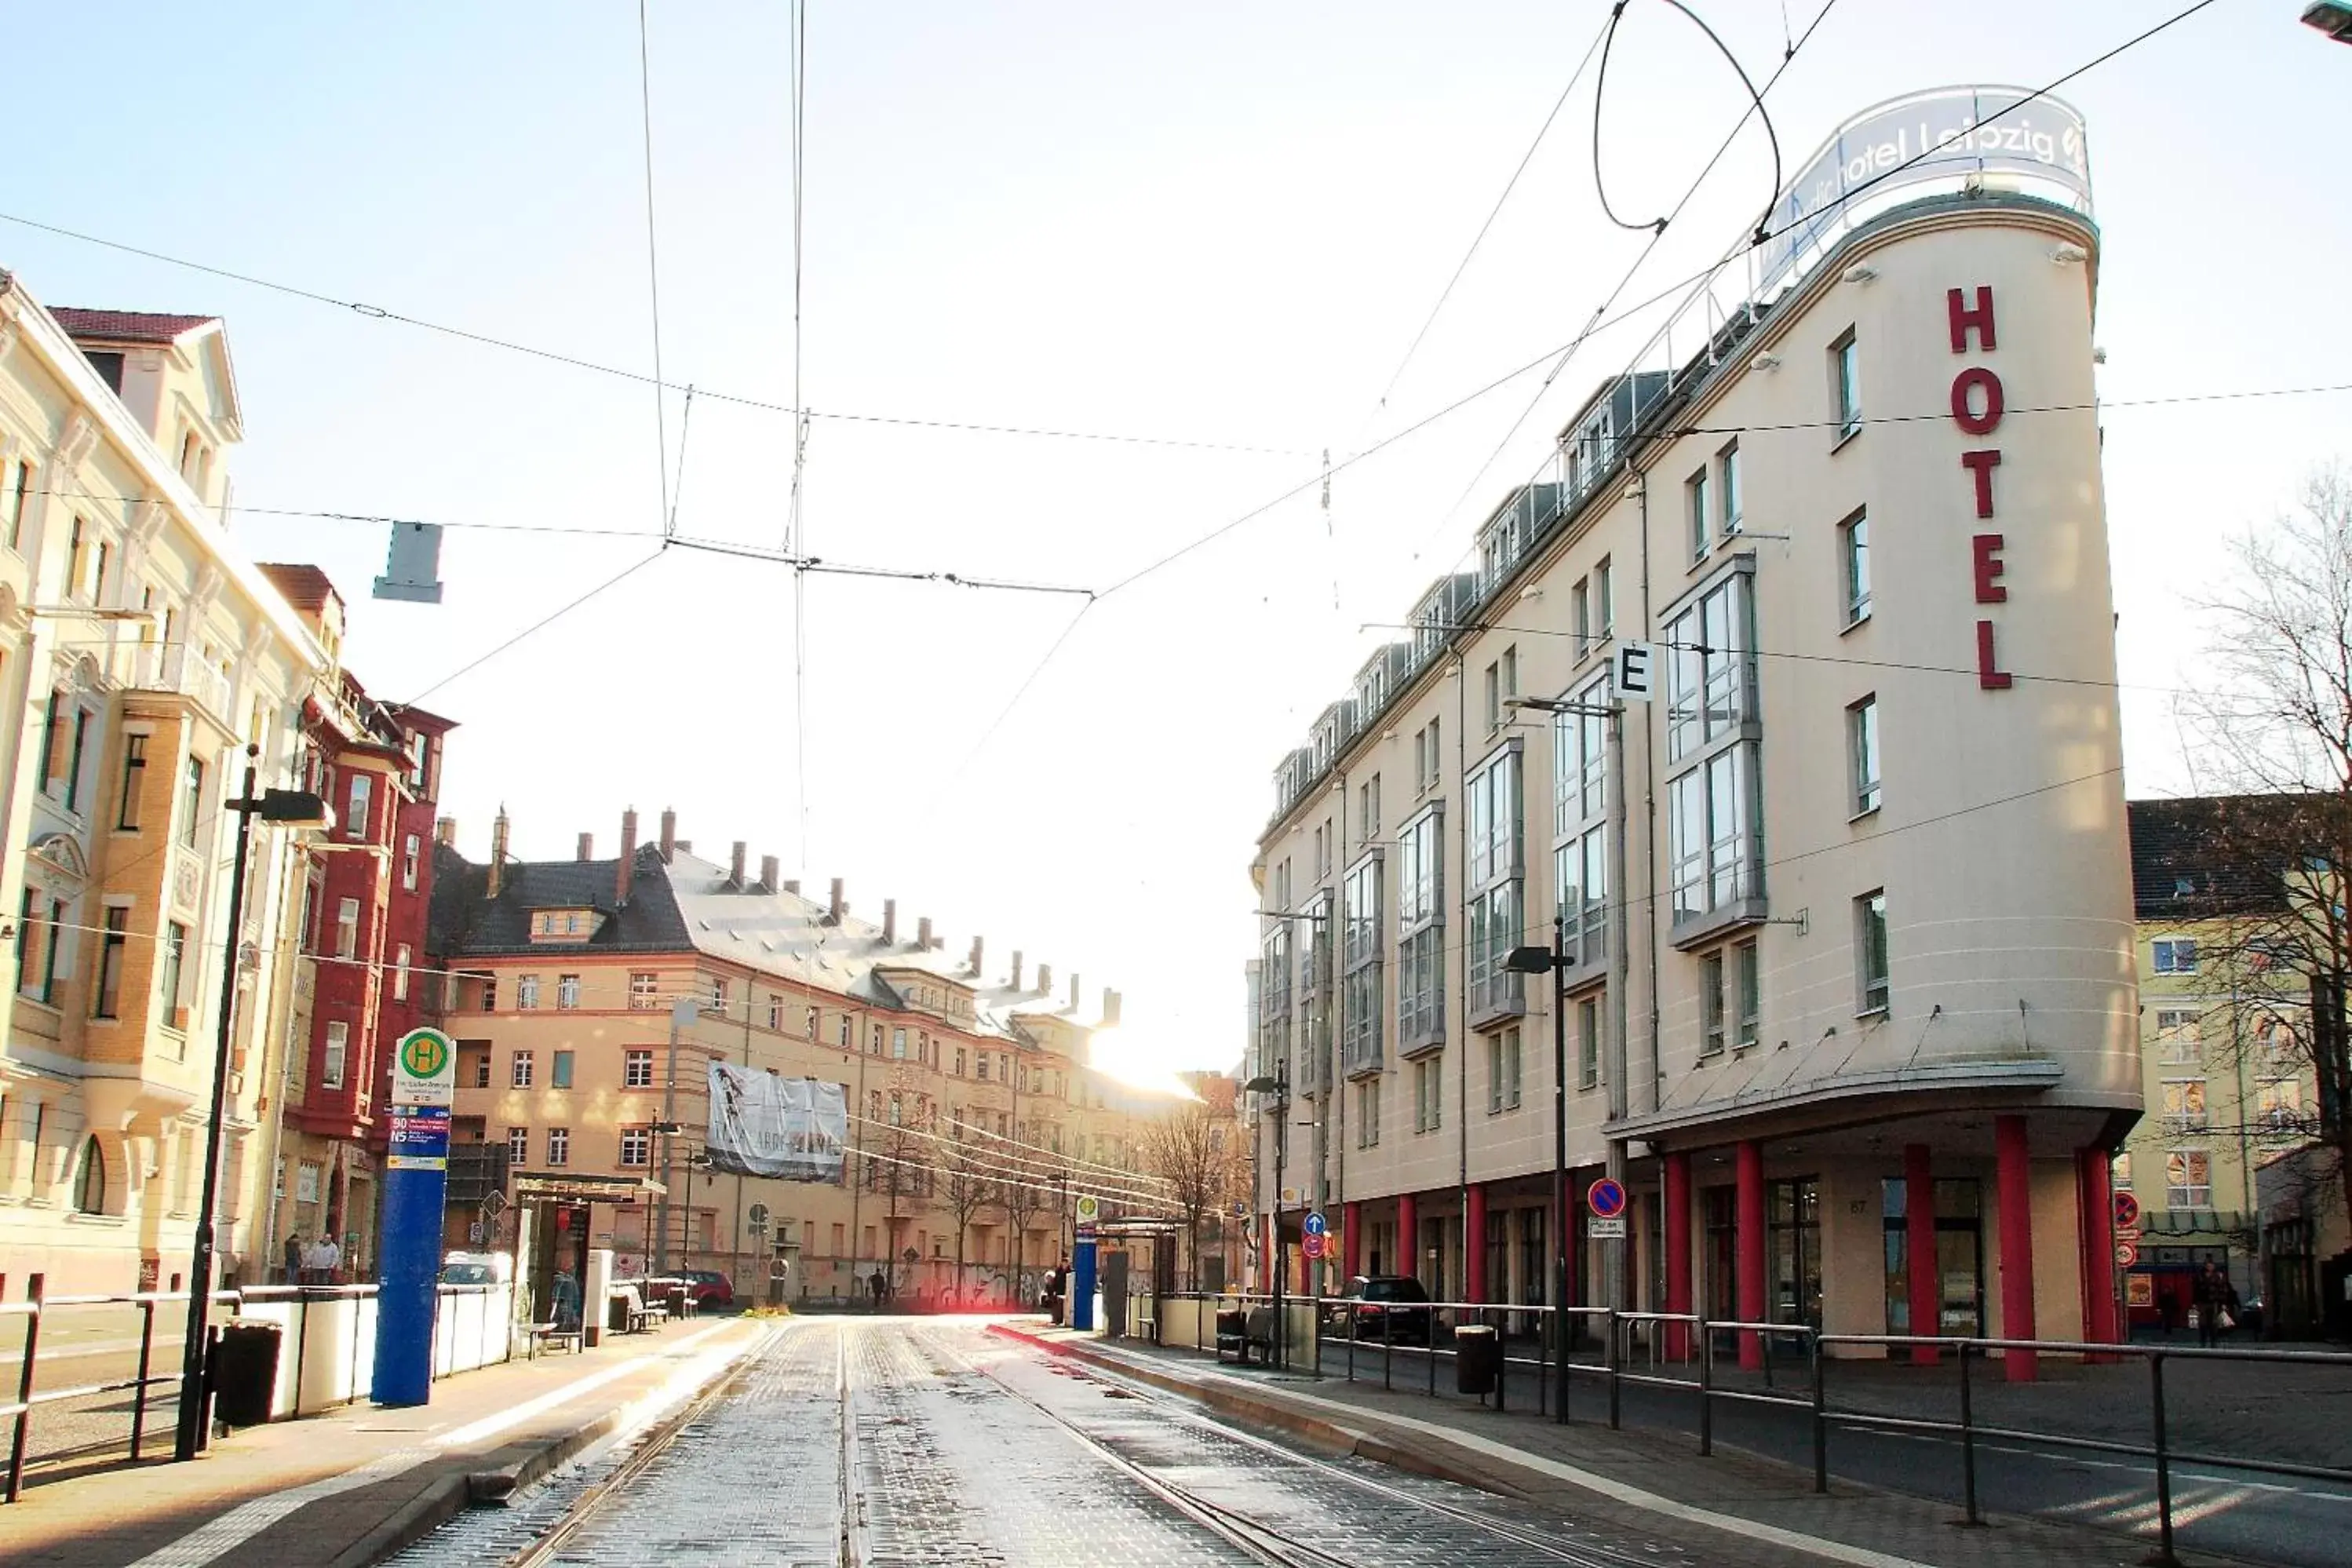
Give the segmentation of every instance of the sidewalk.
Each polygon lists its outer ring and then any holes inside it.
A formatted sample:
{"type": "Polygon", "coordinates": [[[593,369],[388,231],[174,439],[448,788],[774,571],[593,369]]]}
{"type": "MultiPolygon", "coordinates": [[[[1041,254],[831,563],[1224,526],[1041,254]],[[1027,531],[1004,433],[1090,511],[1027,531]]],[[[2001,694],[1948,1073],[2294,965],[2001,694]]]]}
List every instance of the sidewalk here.
{"type": "MultiPolygon", "coordinates": [[[[1719,1448],[1702,1459],[1679,1437],[1581,1424],[1569,1426],[1368,1384],[1239,1368],[1192,1351],[1159,1349],[1026,1323],[996,1325],[996,1331],[1195,1399],[1241,1419],[1294,1433],[1316,1443],[1471,1487],[1561,1509],[1563,1513],[1631,1532],[1662,1536],[1752,1563],[1851,1564],[1854,1568],[2112,1568],[2146,1560],[2149,1544],[2107,1533],[2035,1520],[1990,1516],[1985,1529],[1957,1528],[1958,1510],[1934,1501],[1836,1482],[1828,1496],[1814,1495],[1809,1472],[1719,1448]]],[[[2229,1561],[2183,1552],[2186,1565],[2229,1561]]]]}
{"type": "Polygon", "coordinates": [[[541,1476],[602,1437],[713,1381],[773,1330],[772,1322],[737,1319],[716,1322],[679,1321],[643,1335],[610,1338],[597,1351],[509,1363],[435,1384],[428,1406],[389,1410],[361,1402],[327,1415],[240,1431],[193,1463],[122,1467],[27,1488],[18,1504],[0,1507],[0,1558],[15,1568],[197,1568],[226,1554],[275,1568],[365,1568],[456,1514],[476,1493],[493,1498],[541,1476]]]}

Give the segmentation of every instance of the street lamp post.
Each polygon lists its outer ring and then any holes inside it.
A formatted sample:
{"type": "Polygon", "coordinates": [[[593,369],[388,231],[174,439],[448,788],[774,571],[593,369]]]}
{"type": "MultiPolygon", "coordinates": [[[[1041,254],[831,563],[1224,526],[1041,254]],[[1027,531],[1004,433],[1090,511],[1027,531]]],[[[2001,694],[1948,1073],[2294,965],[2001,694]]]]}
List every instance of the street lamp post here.
{"type": "Polygon", "coordinates": [[[662,1120],[658,1126],[664,1139],[663,1191],[657,1205],[655,1275],[667,1277],[672,1197],[670,1191],[675,1180],[675,1142],[682,1129],[676,1117],[676,1100],[678,1048],[682,1031],[695,1023],[698,1016],[698,1001],[691,997],[676,1000],[671,1006],[662,1120]]]}
{"type": "Polygon", "coordinates": [[[241,795],[222,807],[236,815],[237,826],[223,960],[222,983],[200,1204],[195,1218],[188,1279],[189,1293],[174,1447],[175,1462],[194,1459],[202,1446],[206,1399],[205,1354],[211,1283],[215,1247],[215,1221],[223,1138],[251,825],[255,817],[289,826],[326,826],[332,817],[320,795],[306,792],[271,789],[256,797],[257,744],[248,745],[241,795]]]}
{"type": "Polygon", "coordinates": [[[1273,1311],[1273,1360],[1276,1369],[1285,1366],[1283,1306],[1286,1249],[1282,1215],[1289,1092],[1288,1062],[1286,1057],[1277,1063],[1275,1076],[1258,1075],[1243,1085],[1244,1092],[1272,1093],[1276,1096],[1275,1181],[1272,1200],[1273,1242],[1271,1301],[1273,1311]]]}

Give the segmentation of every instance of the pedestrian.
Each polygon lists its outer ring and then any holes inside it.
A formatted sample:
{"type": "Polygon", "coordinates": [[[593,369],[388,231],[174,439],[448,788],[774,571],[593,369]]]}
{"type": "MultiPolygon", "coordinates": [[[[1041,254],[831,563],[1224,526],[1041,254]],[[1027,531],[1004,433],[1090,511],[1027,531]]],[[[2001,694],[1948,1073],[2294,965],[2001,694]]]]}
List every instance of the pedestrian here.
{"type": "Polygon", "coordinates": [[[2200,1346],[2213,1347],[2235,1326],[2234,1310],[2238,1303],[2237,1292],[2227,1275],[2210,1258],[2203,1263],[2196,1278],[2194,1289],[2200,1346]]]}
{"type": "Polygon", "coordinates": [[[581,1328],[581,1296],[578,1283],[568,1266],[559,1265],[551,1283],[550,1297],[550,1319],[560,1331],[575,1331],[581,1328]]]}
{"type": "Polygon", "coordinates": [[[284,1283],[296,1286],[301,1282],[302,1258],[303,1246],[298,1234],[289,1234],[284,1243],[284,1283]]]}
{"type": "Polygon", "coordinates": [[[2162,1331],[2166,1339],[2171,1339],[2178,1326],[2180,1311],[2179,1291],[2168,1280],[2159,1284],[2158,1294],[2158,1310],[2162,1331]]]}
{"type": "Polygon", "coordinates": [[[342,1249],[333,1236],[328,1233],[322,1239],[320,1253],[320,1284],[332,1285],[338,1282],[336,1277],[342,1262],[342,1249]]]}
{"type": "Polygon", "coordinates": [[[869,1287],[875,1309],[878,1311],[882,1308],[888,1291],[888,1279],[884,1270],[878,1265],[870,1277],[869,1287]]]}

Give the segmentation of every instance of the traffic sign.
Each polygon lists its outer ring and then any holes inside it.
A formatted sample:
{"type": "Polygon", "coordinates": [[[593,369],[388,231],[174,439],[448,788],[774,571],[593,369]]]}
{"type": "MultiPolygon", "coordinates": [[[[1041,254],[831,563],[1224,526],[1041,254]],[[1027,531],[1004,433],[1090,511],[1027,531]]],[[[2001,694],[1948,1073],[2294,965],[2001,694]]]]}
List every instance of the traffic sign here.
{"type": "Polygon", "coordinates": [[[2137,1226],[2141,1215],[2140,1205],[2135,1194],[2128,1191],[2117,1191],[2113,1194],[2112,1204],[2114,1224],[2119,1229],[2128,1229],[2137,1226]]]}
{"type": "Polygon", "coordinates": [[[1609,1216],[1596,1216],[1588,1223],[1588,1236],[1597,1239],[1624,1239],[1628,1234],[1626,1217],[1621,1214],[1609,1216]]]}
{"type": "Polygon", "coordinates": [[[451,1112],[447,1107],[395,1105],[390,1108],[386,1169],[446,1171],[451,1134],[451,1112]]]}
{"type": "Polygon", "coordinates": [[[1082,1227],[1092,1227],[1099,1221],[1100,1199],[1096,1194],[1087,1194],[1076,1197],[1075,1208],[1076,1223],[1082,1227]]]}
{"type": "Polygon", "coordinates": [[[1326,1216],[1320,1211],[1310,1211],[1302,1221],[1302,1228],[1305,1235],[1310,1237],[1319,1237],[1327,1235],[1328,1226],[1326,1216]]]}
{"type": "Polygon", "coordinates": [[[436,1029],[420,1026],[403,1037],[397,1047],[392,1104],[447,1107],[453,1105],[456,1073],[454,1046],[448,1036],[436,1029]]]}
{"type": "MultiPolygon", "coordinates": [[[[1622,1184],[1612,1178],[1603,1177],[1591,1184],[1587,1192],[1588,1205],[1592,1215],[1601,1219],[1621,1218],[1627,1202],[1627,1194],[1622,1184]]],[[[1622,1226],[1616,1234],[1622,1235],[1622,1226]]],[[[1601,1234],[1597,1229],[1592,1234],[1601,1234]]]]}
{"type": "Polygon", "coordinates": [[[1318,1260],[1325,1257],[1328,1248],[1328,1239],[1327,1235],[1320,1233],[1308,1233],[1302,1239],[1302,1252],[1308,1260],[1318,1260]]]}
{"type": "Polygon", "coordinates": [[[2138,1257],[2138,1247],[2135,1241],[2126,1240],[2118,1243],[2116,1249],[2116,1259],[2118,1267],[2129,1268],[2137,1263],[2138,1257]]]}

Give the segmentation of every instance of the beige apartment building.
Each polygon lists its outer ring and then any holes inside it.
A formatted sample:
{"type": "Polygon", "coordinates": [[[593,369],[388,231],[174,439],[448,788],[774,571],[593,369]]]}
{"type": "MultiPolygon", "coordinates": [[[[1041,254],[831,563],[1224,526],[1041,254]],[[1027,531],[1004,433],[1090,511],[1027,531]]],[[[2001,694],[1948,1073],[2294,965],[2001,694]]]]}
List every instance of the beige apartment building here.
{"type": "Polygon", "coordinates": [[[201,1183],[225,952],[238,952],[216,1255],[224,1279],[262,1279],[283,1032],[272,1023],[290,995],[289,940],[301,875],[301,849],[276,829],[256,828],[243,928],[227,930],[235,815],[248,744],[263,785],[289,784],[297,749],[289,716],[327,661],[320,647],[226,532],[226,452],[242,438],[242,417],[223,324],[215,317],[43,308],[16,279],[0,274],[0,906],[14,949],[15,982],[0,998],[0,1294],[123,1291],[184,1284],[201,1183]]]}
{"type": "MultiPolygon", "coordinates": [[[[1911,124],[1978,115],[1998,93],[1963,89],[1881,106],[1835,137],[1777,211],[1797,237],[1727,268],[1725,290],[1698,297],[1565,426],[1545,472],[1505,499],[1479,531],[1475,566],[1438,579],[1276,774],[1276,805],[1252,865],[1264,914],[1254,1072],[1286,1070],[1296,1106],[1286,1177],[1341,1237],[1325,1289],[1356,1272],[1415,1272],[1442,1300],[1553,1300],[1553,1036],[1568,1039],[1569,1300],[1859,1331],[2105,1339],[2116,1331],[2108,1163],[2141,1110],[2132,903],[2093,363],[2098,247],[2072,111],[2042,102],[2059,166],[1958,154],[1823,205],[1861,180],[1846,155],[1911,124]],[[1628,1189],[1625,1239],[1597,1238],[1583,1194],[1605,1173],[1628,1189]],[[1505,967],[1514,947],[1557,944],[1561,985],[1505,967]]],[[[1261,1096],[1260,1169],[1272,1169],[1272,1096],[1261,1096]]]]}
{"type": "Polygon", "coordinates": [[[842,883],[811,900],[768,858],[752,872],[740,842],[727,865],[698,858],[665,811],[657,840],[641,844],[628,812],[616,857],[598,859],[586,834],[571,861],[513,861],[502,815],[487,864],[470,864],[445,842],[438,850],[431,947],[450,984],[444,1026],[458,1044],[457,1140],[505,1145],[508,1177],[614,1183],[613,1202],[593,1202],[552,1222],[614,1250],[624,1273],[662,1265],[722,1269],[756,1299],[779,1266],[788,1300],[849,1298],[867,1290],[877,1268],[898,1297],[1034,1296],[1044,1273],[1066,1256],[1073,1197],[1092,1192],[1115,1214],[1149,1215],[1164,1209],[1142,1162],[1141,1123],[1173,1100],[1131,1089],[1091,1065],[1092,1037],[1119,1022],[1115,991],[1089,1003],[1076,974],[1058,989],[1049,965],[990,967],[983,940],[951,956],[928,918],[905,925],[887,900],[878,923],[852,916],[842,883]],[[810,1183],[731,1174],[707,1166],[710,1062],[839,1084],[850,1114],[841,1179],[810,1183]]]}

